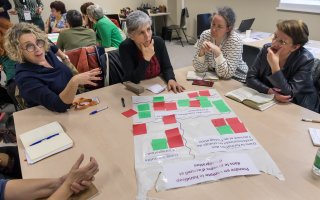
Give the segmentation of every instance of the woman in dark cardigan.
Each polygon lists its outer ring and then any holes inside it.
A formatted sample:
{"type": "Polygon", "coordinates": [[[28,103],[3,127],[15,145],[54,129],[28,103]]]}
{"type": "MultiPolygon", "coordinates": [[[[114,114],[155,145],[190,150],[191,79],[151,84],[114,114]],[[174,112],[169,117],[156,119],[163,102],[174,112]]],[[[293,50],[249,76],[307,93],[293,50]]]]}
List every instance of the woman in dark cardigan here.
{"type": "Polygon", "coordinates": [[[156,36],[152,36],[151,21],[150,17],[142,11],[134,11],[128,15],[126,20],[128,36],[130,37],[121,43],[119,48],[121,60],[122,65],[125,70],[125,80],[135,82],[133,83],[138,83],[142,80],[152,78],[162,74],[163,78],[167,83],[168,91],[172,90],[174,92],[182,92],[185,88],[176,82],[175,77],[165,44],[161,38],[156,36]]]}
{"type": "Polygon", "coordinates": [[[287,20],[277,23],[277,29],[272,40],[272,44],[265,44],[256,59],[254,64],[250,68],[248,72],[246,81],[248,86],[260,92],[270,94],[275,94],[275,99],[282,103],[291,102],[319,113],[319,97],[315,87],[311,76],[311,72],[314,64],[314,58],[310,52],[302,46],[308,42],[309,31],[306,24],[300,20],[287,20]]]}

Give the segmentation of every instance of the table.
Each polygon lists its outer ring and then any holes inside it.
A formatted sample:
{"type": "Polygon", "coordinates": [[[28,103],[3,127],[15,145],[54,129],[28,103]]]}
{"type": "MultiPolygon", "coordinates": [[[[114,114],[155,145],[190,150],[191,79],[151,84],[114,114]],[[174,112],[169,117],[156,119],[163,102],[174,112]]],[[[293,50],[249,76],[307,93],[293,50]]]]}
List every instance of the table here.
{"type": "MultiPolygon", "coordinates": [[[[95,156],[98,161],[100,170],[96,177],[95,184],[101,193],[93,199],[103,200],[107,199],[128,200],[135,199],[137,188],[134,167],[134,149],[132,131],[132,119],[123,117],[120,113],[127,110],[131,107],[131,98],[133,94],[120,84],[114,85],[79,95],[83,97],[91,97],[98,96],[101,102],[97,107],[93,107],[80,111],[71,110],[66,113],[60,114],[49,111],[40,106],[14,113],[17,136],[29,130],[53,121],[58,121],[73,140],[74,147],[30,166],[24,160],[23,146],[19,139],[18,144],[23,177],[29,178],[57,177],[67,172],[80,154],[84,151],[87,160],[90,155],[95,156]],[[106,106],[107,104],[110,108],[90,117],[88,112],[106,106]],[[125,98],[126,108],[121,107],[121,96],[125,98]]],[[[300,121],[303,115],[320,118],[318,114],[293,104],[278,104],[262,112],[254,110],[230,99],[223,97],[228,104],[260,143],[268,152],[285,176],[286,181],[279,181],[275,177],[263,174],[257,176],[239,177],[231,178],[212,183],[198,185],[162,192],[150,191],[148,196],[168,200],[179,199],[190,200],[199,199],[203,200],[248,199],[261,200],[268,199],[286,199],[297,200],[318,199],[320,192],[320,178],[312,174],[311,169],[317,149],[313,146],[307,130],[309,127],[320,128],[320,124],[304,122],[300,121]]],[[[193,70],[192,66],[175,70],[177,81],[190,90],[200,90],[207,87],[194,86],[185,79],[188,70],[193,70]]],[[[229,91],[240,87],[242,84],[234,80],[220,80],[214,83],[214,87],[222,95],[229,91]]],[[[164,83],[159,77],[141,82],[141,85],[146,86],[156,83],[164,83]]],[[[152,95],[147,90],[143,95],[152,95]]]]}
{"type": "Polygon", "coordinates": [[[171,14],[166,12],[163,12],[159,13],[150,13],[149,16],[151,17],[153,26],[153,31],[155,35],[157,34],[156,29],[156,17],[163,17],[164,23],[165,26],[166,24],[166,16],[170,15],[171,14]]]}
{"type": "MultiPolygon", "coordinates": [[[[264,32],[253,31],[250,38],[248,41],[245,35],[245,33],[242,33],[241,36],[243,39],[243,44],[246,45],[256,47],[261,49],[262,48],[264,44],[273,42],[272,41],[272,34],[270,33],[269,32],[270,36],[268,37],[266,37],[262,39],[254,41],[250,40],[251,38],[252,40],[252,34],[262,33],[264,32]]],[[[304,47],[308,49],[313,55],[315,58],[320,59],[320,41],[313,40],[309,40],[309,41],[304,47]]]]}

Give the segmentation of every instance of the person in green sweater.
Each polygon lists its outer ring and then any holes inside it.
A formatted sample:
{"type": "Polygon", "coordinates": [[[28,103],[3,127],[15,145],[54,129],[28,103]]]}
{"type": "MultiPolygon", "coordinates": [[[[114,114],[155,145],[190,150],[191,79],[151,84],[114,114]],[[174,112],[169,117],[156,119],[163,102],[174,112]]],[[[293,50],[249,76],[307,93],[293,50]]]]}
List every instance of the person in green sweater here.
{"type": "Polygon", "coordinates": [[[102,46],[106,48],[113,47],[118,48],[120,44],[123,40],[120,32],[117,26],[109,19],[105,16],[103,10],[101,6],[94,4],[96,5],[92,5],[87,8],[87,13],[89,20],[93,22],[94,24],[93,29],[96,31],[97,41],[101,47],[102,46]]]}
{"type": "Polygon", "coordinates": [[[66,15],[67,22],[69,25],[70,29],[63,30],[59,35],[57,42],[57,46],[63,51],[66,50],[66,51],[77,48],[91,46],[96,45],[96,36],[95,32],[91,29],[86,28],[81,25],[83,25],[82,16],[80,12],[76,10],[69,10],[66,15]]]}

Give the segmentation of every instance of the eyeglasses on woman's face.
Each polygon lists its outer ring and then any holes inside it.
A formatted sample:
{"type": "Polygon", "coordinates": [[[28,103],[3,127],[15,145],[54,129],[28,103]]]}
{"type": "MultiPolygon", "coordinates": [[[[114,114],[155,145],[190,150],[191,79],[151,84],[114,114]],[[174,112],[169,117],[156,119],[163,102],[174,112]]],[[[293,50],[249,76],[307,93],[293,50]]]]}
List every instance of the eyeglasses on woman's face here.
{"type": "Polygon", "coordinates": [[[278,44],[282,46],[290,44],[290,42],[280,39],[278,37],[276,33],[275,32],[272,38],[273,43],[274,41],[278,43],[278,44]]]}
{"type": "Polygon", "coordinates": [[[30,43],[28,43],[23,47],[20,48],[29,52],[34,52],[36,50],[36,46],[39,48],[43,48],[45,44],[45,41],[41,39],[37,39],[39,40],[36,40],[36,44],[30,43]]]}

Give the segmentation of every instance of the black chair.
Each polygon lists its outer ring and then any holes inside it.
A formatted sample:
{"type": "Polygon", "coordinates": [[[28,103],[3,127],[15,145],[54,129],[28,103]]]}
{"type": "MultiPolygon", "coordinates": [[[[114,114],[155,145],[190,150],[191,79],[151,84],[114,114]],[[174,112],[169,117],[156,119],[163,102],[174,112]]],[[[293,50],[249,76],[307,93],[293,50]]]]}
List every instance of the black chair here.
{"type": "Polygon", "coordinates": [[[107,86],[119,83],[122,83],[124,78],[124,74],[125,72],[121,65],[119,49],[118,49],[107,52],[104,53],[106,54],[101,55],[99,60],[101,61],[102,65],[102,69],[103,73],[105,76],[104,80],[105,80],[104,86],[107,86]]]}
{"type": "Polygon", "coordinates": [[[243,45],[243,52],[242,57],[244,61],[247,65],[249,67],[253,64],[257,56],[260,51],[260,49],[256,47],[245,45],[243,45]]]}
{"type": "Polygon", "coordinates": [[[202,32],[208,29],[210,29],[211,25],[211,13],[206,13],[202,14],[198,14],[197,17],[197,38],[199,39],[202,32]]]}
{"type": "Polygon", "coordinates": [[[167,27],[168,31],[174,31],[176,32],[178,37],[177,39],[179,39],[182,46],[182,47],[184,46],[179,33],[180,29],[182,31],[184,35],[187,42],[188,44],[189,42],[187,38],[186,34],[184,30],[186,29],[186,18],[190,16],[189,15],[187,8],[183,8],[181,12],[180,25],[171,25],[167,27]]]}

